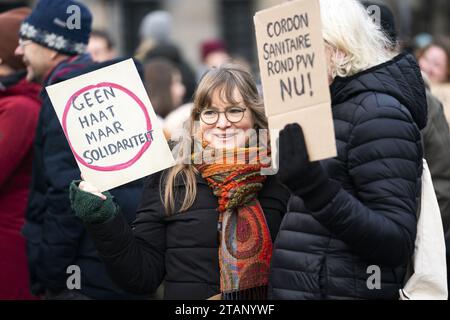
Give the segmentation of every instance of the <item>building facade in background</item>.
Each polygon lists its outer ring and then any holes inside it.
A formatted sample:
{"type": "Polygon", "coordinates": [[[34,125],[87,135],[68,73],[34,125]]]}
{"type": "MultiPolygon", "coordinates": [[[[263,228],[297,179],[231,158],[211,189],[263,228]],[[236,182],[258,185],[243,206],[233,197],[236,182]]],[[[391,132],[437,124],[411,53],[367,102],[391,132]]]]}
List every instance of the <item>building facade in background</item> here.
{"type": "MultiPolygon", "coordinates": [[[[213,38],[221,38],[226,42],[232,54],[244,57],[249,60],[252,66],[256,67],[257,58],[255,50],[255,40],[253,24],[253,16],[255,12],[284,2],[284,0],[80,0],[91,8],[94,18],[94,28],[108,31],[116,42],[119,52],[124,55],[132,55],[139,42],[138,35],[139,24],[144,16],[151,11],[160,9],[169,11],[174,16],[173,40],[182,50],[186,59],[195,67],[200,66],[200,45],[203,41],[213,38]]],[[[450,1],[446,0],[381,0],[377,2],[386,3],[391,7],[396,17],[399,36],[402,41],[408,41],[415,35],[422,32],[427,32],[431,34],[445,34],[450,35],[450,1]]],[[[21,4],[34,4],[37,0],[0,0],[0,12],[21,4]]]]}

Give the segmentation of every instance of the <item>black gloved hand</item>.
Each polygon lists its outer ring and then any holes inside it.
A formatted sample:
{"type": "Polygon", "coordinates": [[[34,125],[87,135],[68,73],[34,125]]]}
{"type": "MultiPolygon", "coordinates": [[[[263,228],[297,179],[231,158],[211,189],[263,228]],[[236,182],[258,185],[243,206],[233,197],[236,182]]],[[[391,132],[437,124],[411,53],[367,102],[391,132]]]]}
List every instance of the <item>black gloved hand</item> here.
{"type": "Polygon", "coordinates": [[[336,195],[340,188],[340,186],[336,181],[330,180],[327,174],[319,162],[310,162],[302,129],[297,123],[287,125],[284,129],[280,131],[279,140],[279,165],[278,178],[284,184],[295,194],[302,198],[307,208],[314,211],[321,209],[336,195]]]}

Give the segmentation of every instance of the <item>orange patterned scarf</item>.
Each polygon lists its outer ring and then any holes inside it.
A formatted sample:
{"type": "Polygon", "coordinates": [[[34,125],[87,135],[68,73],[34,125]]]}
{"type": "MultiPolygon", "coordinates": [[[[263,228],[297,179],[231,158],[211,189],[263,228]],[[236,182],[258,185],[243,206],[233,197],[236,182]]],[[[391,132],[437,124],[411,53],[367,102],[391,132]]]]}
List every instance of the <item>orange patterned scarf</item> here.
{"type": "MultiPolygon", "coordinates": [[[[220,286],[223,299],[266,299],[270,263],[272,252],[272,241],[262,208],[257,198],[257,193],[262,187],[266,177],[260,174],[261,168],[269,166],[261,164],[259,156],[262,148],[240,148],[233,151],[234,159],[223,159],[223,163],[201,164],[196,167],[218,198],[219,208],[219,220],[218,229],[220,238],[219,253],[220,277],[220,286]],[[236,159],[245,159],[244,163],[236,163],[236,159]]],[[[211,156],[215,156],[214,151],[211,156]]]]}

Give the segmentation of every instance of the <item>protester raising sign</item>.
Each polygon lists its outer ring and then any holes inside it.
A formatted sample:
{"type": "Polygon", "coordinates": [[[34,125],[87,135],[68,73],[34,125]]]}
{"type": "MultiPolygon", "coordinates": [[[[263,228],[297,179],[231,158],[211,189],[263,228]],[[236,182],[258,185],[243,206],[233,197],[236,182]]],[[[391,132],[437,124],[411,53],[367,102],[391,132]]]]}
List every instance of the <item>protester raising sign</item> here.
{"type": "Polygon", "coordinates": [[[66,137],[85,180],[90,182],[103,191],[107,190],[167,168],[174,165],[174,160],[163,134],[162,130],[132,59],[124,61],[48,87],[46,89],[60,121],[66,137]]]}
{"type": "MultiPolygon", "coordinates": [[[[271,131],[283,129],[286,124],[297,122],[302,126],[304,132],[310,160],[314,161],[336,156],[336,150],[331,109],[331,101],[327,73],[323,39],[322,35],[319,0],[301,0],[287,3],[268,9],[257,12],[254,18],[258,50],[259,63],[263,89],[265,106],[271,131]]],[[[277,139],[272,135],[272,142],[277,139]]]]}

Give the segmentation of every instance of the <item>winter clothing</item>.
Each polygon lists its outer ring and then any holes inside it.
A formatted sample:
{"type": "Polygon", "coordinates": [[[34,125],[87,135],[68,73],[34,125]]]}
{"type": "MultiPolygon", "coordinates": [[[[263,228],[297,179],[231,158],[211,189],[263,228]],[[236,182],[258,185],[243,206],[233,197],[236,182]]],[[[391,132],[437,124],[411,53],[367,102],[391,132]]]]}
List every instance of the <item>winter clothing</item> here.
{"type": "Polygon", "coordinates": [[[26,258],[25,240],[20,233],[23,224],[31,177],[32,146],[40,108],[40,102],[38,96],[40,86],[27,82],[24,78],[26,72],[20,72],[4,78],[0,78],[0,109],[0,258],[0,300],[7,299],[33,299],[30,291],[26,258]]]}
{"type": "Polygon", "coordinates": [[[113,197],[110,192],[102,192],[107,198],[104,200],[97,196],[90,193],[84,192],[72,192],[72,189],[77,188],[81,180],[74,180],[70,185],[70,197],[71,205],[76,215],[82,220],[87,223],[103,223],[117,215],[118,210],[114,202],[113,197]]]}
{"type": "Polygon", "coordinates": [[[319,162],[309,162],[306,146],[302,129],[298,124],[289,124],[284,130],[280,131],[279,141],[280,149],[279,166],[278,177],[289,189],[294,191],[296,195],[302,198],[305,202],[309,210],[317,210],[323,208],[323,205],[329,201],[336,195],[339,190],[339,184],[329,179],[319,162]],[[315,196],[319,191],[323,195],[320,197],[315,196]],[[292,145],[297,147],[291,147],[292,145]]]}
{"type": "Polygon", "coordinates": [[[84,53],[88,43],[91,30],[92,16],[88,8],[80,2],[72,0],[39,0],[32,12],[23,22],[20,29],[20,37],[24,39],[29,39],[41,45],[64,54],[71,55],[75,55],[84,53]]]}
{"type": "MultiPolygon", "coordinates": [[[[422,76],[425,82],[428,108],[428,121],[426,126],[422,131],[422,136],[424,151],[424,156],[426,159],[430,170],[442,217],[445,234],[450,232],[450,135],[448,123],[446,119],[442,104],[430,91],[430,82],[426,74],[422,72],[422,76]]],[[[373,6],[377,6],[380,10],[381,25],[386,34],[389,36],[393,43],[397,43],[397,34],[395,30],[395,23],[393,14],[387,6],[365,0],[363,3],[366,8],[373,6]]]]}
{"type": "MultiPolygon", "coordinates": [[[[196,166],[197,169],[218,198],[219,208],[219,220],[218,229],[220,242],[219,248],[220,287],[222,300],[257,300],[266,299],[270,261],[272,253],[272,240],[260,203],[257,198],[257,194],[263,186],[266,176],[259,174],[264,166],[261,162],[256,148],[240,148],[231,153],[223,153],[223,161],[208,161],[196,166]],[[234,163],[236,159],[249,160],[244,163],[234,163]]],[[[212,160],[216,157],[213,148],[210,153],[207,148],[202,154],[210,154],[212,160]]],[[[259,151],[267,154],[262,147],[259,151]]]]}
{"type": "MultiPolygon", "coordinates": [[[[331,85],[332,109],[336,137],[337,157],[319,162],[328,176],[319,188],[313,188],[306,193],[301,190],[292,190],[295,195],[308,195],[303,200],[297,196],[292,197],[277,238],[275,242],[271,268],[271,297],[278,299],[398,299],[398,291],[403,285],[407,265],[413,253],[416,233],[417,198],[420,194],[423,154],[421,144],[420,131],[426,124],[427,107],[424,86],[417,63],[411,55],[402,54],[390,61],[347,78],[337,77],[331,85]],[[369,290],[368,279],[372,274],[368,267],[373,265],[380,267],[380,289],[369,290]],[[335,184],[339,184],[337,194],[333,188],[335,184]]],[[[285,140],[280,138],[280,158],[287,156],[285,140]]],[[[301,153],[302,146],[291,142],[288,147],[297,149],[294,154],[301,153]]],[[[296,174],[307,171],[292,166],[289,170],[296,174]]],[[[305,165],[304,159],[297,164],[306,168],[314,164],[305,165]]],[[[288,135],[296,142],[293,128],[288,135]]],[[[280,159],[280,166],[287,161],[280,159]]]]}
{"type": "Polygon", "coordinates": [[[210,40],[203,42],[201,45],[201,58],[203,62],[205,61],[209,54],[217,52],[227,52],[226,46],[224,42],[220,40],[210,40]]]}
{"type": "Polygon", "coordinates": [[[173,22],[172,15],[168,12],[162,10],[158,10],[149,13],[143,18],[139,29],[139,33],[142,40],[149,40],[153,41],[157,43],[166,43],[170,42],[173,22]]]}
{"type": "Polygon", "coordinates": [[[422,131],[424,150],[424,155],[429,165],[434,187],[438,201],[443,222],[444,232],[450,235],[450,135],[449,126],[446,120],[441,102],[427,90],[428,118],[427,126],[422,131]]]}
{"type": "MultiPolygon", "coordinates": [[[[220,293],[219,258],[218,254],[219,242],[217,227],[219,219],[218,202],[204,178],[197,174],[197,196],[192,206],[184,212],[179,211],[186,188],[181,178],[175,181],[176,206],[174,215],[166,215],[161,198],[161,190],[165,190],[163,183],[165,174],[157,173],[147,178],[141,204],[131,230],[121,214],[102,224],[85,224],[113,279],[123,288],[132,292],[143,293],[150,293],[155,291],[163,279],[165,279],[165,299],[205,299],[220,293]]],[[[274,176],[269,176],[257,197],[265,216],[271,239],[275,239],[289,195],[288,191],[279,184],[274,176]]],[[[73,188],[70,192],[83,192],[73,188]]]]}
{"type": "Polygon", "coordinates": [[[388,6],[378,2],[372,1],[362,1],[362,3],[370,15],[376,17],[378,12],[374,10],[379,10],[379,16],[382,29],[388,37],[393,43],[397,43],[397,32],[394,14],[388,6]]]}
{"type": "MultiPolygon", "coordinates": [[[[25,225],[22,231],[27,240],[27,246],[32,290],[35,295],[47,293],[46,296],[56,296],[66,288],[67,272],[68,265],[78,265],[82,272],[80,294],[85,295],[93,299],[119,299],[138,298],[122,291],[112,283],[82,223],[73,213],[70,207],[69,186],[72,180],[79,179],[80,172],[53,107],[47,94],[44,90],[42,94],[43,104],[39,119],[34,148],[35,154],[33,161],[33,175],[25,225]]],[[[73,57],[62,62],[50,73],[44,85],[47,86],[89,72],[114,62],[93,65],[88,55],[73,57]]],[[[110,191],[122,208],[126,221],[131,222],[134,218],[142,185],[141,181],[136,181],[110,191]]]]}
{"type": "MultiPolygon", "coordinates": [[[[429,83],[424,75],[425,84],[427,88],[428,120],[427,126],[422,131],[423,142],[425,157],[428,163],[442,218],[447,250],[447,272],[449,275],[450,269],[450,191],[450,135],[448,123],[445,117],[443,106],[441,102],[429,91],[429,83]]],[[[448,285],[450,288],[450,276],[447,276],[448,285]]]]}
{"type": "Polygon", "coordinates": [[[10,67],[15,70],[20,70],[25,69],[22,59],[14,54],[16,47],[17,49],[19,38],[17,32],[4,32],[3,30],[19,30],[21,23],[30,12],[30,8],[23,7],[21,8],[13,9],[0,14],[0,30],[2,30],[0,34],[0,64],[4,64],[10,67]]]}

